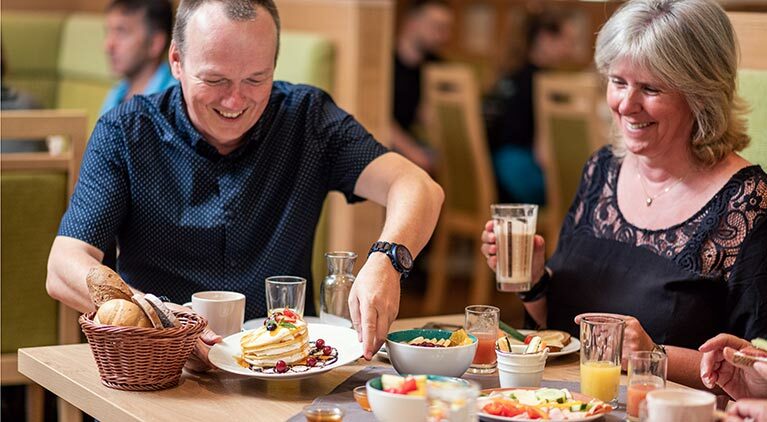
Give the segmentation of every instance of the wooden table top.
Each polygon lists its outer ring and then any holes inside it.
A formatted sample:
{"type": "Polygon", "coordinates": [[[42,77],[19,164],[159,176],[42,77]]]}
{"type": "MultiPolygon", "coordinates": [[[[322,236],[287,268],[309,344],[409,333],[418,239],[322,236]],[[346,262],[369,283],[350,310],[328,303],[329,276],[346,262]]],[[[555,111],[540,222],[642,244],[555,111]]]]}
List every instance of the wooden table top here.
{"type": "MultiPolygon", "coordinates": [[[[87,344],[78,344],[19,349],[19,371],[42,386],[99,420],[110,421],[160,421],[201,420],[215,421],[225,417],[226,422],[245,420],[285,420],[300,412],[303,406],[311,403],[315,398],[329,394],[333,389],[355,373],[370,365],[385,366],[389,364],[376,358],[369,362],[362,359],[315,377],[290,381],[266,381],[218,371],[201,374],[184,372],[179,387],[156,392],[130,392],[111,389],[101,383],[95,362],[87,344]]],[[[546,365],[544,379],[570,381],[579,381],[579,362],[577,352],[551,361],[546,365]]],[[[398,320],[392,325],[392,330],[420,327],[427,322],[462,323],[463,315],[438,316],[398,320]]]]}

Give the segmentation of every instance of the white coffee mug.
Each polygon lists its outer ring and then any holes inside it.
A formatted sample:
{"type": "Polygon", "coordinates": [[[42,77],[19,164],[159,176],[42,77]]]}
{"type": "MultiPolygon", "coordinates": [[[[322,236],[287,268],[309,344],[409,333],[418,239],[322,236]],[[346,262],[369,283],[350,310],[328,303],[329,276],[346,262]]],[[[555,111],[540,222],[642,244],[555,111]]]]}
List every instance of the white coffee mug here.
{"type": "Polygon", "coordinates": [[[224,337],[241,332],[244,322],[245,302],[245,297],[242,293],[227,291],[205,291],[193,294],[191,302],[184,304],[188,307],[191,307],[194,312],[203,316],[208,320],[208,328],[217,334],[224,337]]]}
{"type": "Polygon", "coordinates": [[[649,392],[646,397],[647,415],[648,422],[674,422],[678,421],[693,422],[710,422],[714,419],[714,415],[716,403],[716,396],[707,392],[696,390],[668,389],[658,389],[649,392]]]}

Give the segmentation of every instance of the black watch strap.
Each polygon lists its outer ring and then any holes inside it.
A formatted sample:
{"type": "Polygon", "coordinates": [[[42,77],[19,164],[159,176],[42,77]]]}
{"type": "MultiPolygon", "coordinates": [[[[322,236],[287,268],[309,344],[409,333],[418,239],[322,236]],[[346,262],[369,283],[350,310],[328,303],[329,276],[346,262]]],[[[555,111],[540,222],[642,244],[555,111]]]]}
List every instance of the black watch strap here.
{"type": "Polygon", "coordinates": [[[412,258],[408,249],[402,245],[396,243],[383,241],[375,241],[371,247],[368,256],[373,253],[378,252],[384,253],[390,260],[394,269],[400,273],[402,278],[403,279],[407,278],[412,267],[412,258]],[[396,248],[403,248],[407,255],[407,259],[411,260],[411,268],[404,268],[400,263],[396,253],[396,248]]]}

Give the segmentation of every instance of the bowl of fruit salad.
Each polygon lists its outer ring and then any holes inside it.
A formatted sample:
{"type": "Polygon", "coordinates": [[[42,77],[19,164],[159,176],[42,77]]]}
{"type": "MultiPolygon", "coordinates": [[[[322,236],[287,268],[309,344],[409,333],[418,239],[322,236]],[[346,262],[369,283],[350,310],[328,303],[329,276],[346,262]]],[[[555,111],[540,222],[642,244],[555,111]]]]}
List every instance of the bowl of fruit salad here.
{"type": "Polygon", "coordinates": [[[391,363],[399,374],[406,374],[419,373],[452,377],[460,377],[469,368],[477,349],[477,339],[472,335],[468,334],[462,329],[453,332],[445,330],[429,329],[413,329],[389,333],[387,337],[387,347],[391,363]]]}
{"type": "Polygon", "coordinates": [[[464,384],[468,382],[459,378],[430,375],[412,375],[402,376],[385,374],[380,377],[369,380],[366,385],[368,402],[377,420],[384,422],[422,421],[427,419],[426,388],[428,383],[459,383],[464,384]]]}

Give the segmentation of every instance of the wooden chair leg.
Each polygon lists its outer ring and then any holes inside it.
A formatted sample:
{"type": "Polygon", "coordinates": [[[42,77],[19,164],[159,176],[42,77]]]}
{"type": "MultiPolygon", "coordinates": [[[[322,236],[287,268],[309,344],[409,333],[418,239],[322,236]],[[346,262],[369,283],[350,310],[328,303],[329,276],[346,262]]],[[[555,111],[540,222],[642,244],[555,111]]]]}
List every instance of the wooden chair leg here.
{"type": "Polygon", "coordinates": [[[428,315],[436,315],[440,313],[443,305],[447,281],[447,255],[449,251],[449,236],[446,230],[438,228],[437,234],[434,238],[434,243],[430,252],[431,256],[430,264],[425,300],[424,312],[428,315]]]}
{"type": "Polygon", "coordinates": [[[490,277],[491,271],[487,264],[484,256],[481,252],[479,245],[477,245],[473,254],[473,270],[472,275],[470,297],[471,304],[489,304],[491,294],[494,284],[490,277]]]}
{"type": "Polygon", "coordinates": [[[61,422],[82,422],[83,418],[82,412],[76,407],[72,405],[65,400],[59,397],[57,399],[58,421],[61,422]]]}
{"type": "Polygon", "coordinates": [[[42,422],[44,419],[44,412],[45,404],[44,406],[45,391],[43,387],[33,383],[26,386],[26,406],[27,422],[42,422]]]}

